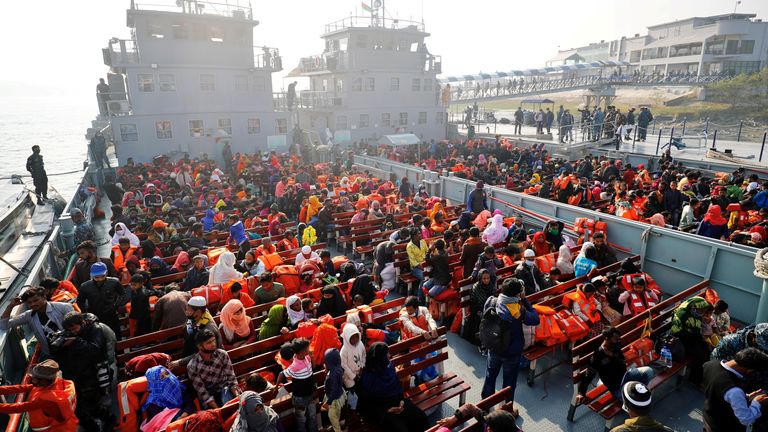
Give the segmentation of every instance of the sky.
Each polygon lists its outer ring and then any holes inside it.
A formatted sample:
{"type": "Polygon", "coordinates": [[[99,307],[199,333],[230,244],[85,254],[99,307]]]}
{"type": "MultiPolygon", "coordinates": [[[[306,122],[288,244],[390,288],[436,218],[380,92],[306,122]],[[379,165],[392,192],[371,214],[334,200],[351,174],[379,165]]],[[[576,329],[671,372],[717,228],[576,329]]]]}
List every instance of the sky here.
{"type": "MultiPolygon", "coordinates": [[[[442,56],[444,75],[467,74],[543,66],[558,50],[645,32],[647,26],[694,16],[703,16],[733,12],[736,2],[728,0],[666,0],[621,1],[609,0],[475,0],[471,2],[451,0],[386,0],[387,16],[424,22],[430,36],[427,40],[428,51],[442,56]]],[[[99,77],[104,77],[107,71],[102,61],[101,51],[110,37],[128,37],[130,31],[126,26],[126,12],[131,0],[39,0],[32,3],[17,1],[4,3],[0,21],[0,53],[3,59],[0,69],[0,94],[15,90],[24,91],[30,86],[41,86],[81,97],[92,98],[99,77]]],[[[297,65],[300,57],[320,54],[324,48],[320,36],[325,24],[362,12],[359,0],[252,0],[254,18],[261,22],[254,30],[254,44],[278,47],[283,57],[284,70],[273,77],[274,90],[278,91],[291,81],[283,76],[297,65]]],[[[743,13],[756,13],[760,19],[768,20],[768,0],[743,0],[736,11],[743,13]]],[[[173,5],[173,0],[146,0],[145,3],[173,5]]],[[[213,0],[235,4],[237,0],[213,0]]]]}

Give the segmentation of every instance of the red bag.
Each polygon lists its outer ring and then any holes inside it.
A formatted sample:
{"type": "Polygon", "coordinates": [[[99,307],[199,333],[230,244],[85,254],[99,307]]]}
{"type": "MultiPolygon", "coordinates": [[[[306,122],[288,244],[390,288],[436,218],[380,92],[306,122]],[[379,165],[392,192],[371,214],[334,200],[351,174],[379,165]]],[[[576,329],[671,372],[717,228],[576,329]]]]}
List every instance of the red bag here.
{"type": "Polygon", "coordinates": [[[303,338],[311,340],[314,335],[317,328],[317,325],[310,321],[300,322],[296,330],[296,338],[303,338]]]}
{"type": "Polygon", "coordinates": [[[151,354],[140,355],[129,360],[125,366],[125,370],[128,375],[134,377],[143,376],[149,368],[160,365],[167,367],[169,366],[172,360],[171,356],[165,353],[149,353],[151,354]]]}
{"type": "Polygon", "coordinates": [[[210,267],[216,264],[218,260],[220,255],[229,250],[225,247],[217,247],[219,248],[214,248],[208,249],[207,254],[210,267]]]}

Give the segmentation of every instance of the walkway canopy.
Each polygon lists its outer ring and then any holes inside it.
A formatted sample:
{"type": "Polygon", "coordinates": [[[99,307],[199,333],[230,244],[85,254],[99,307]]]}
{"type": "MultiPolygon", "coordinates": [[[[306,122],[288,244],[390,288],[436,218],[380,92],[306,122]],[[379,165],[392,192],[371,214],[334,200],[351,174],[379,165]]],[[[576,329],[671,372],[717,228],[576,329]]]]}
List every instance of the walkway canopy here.
{"type": "Polygon", "coordinates": [[[515,70],[505,72],[485,73],[474,75],[465,75],[451,76],[440,78],[440,83],[448,83],[468,81],[475,81],[505,78],[513,78],[525,76],[540,76],[550,73],[607,67],[624,66],[630,65],[625,61],[595,61],[588,63],[580,63],[556,66],[552,66],[535,69],[515,70]]]}
{"type": "Polygon", "coordinates": [[[385,135],[380,138],[378,143],[381,145],[396,146],[406,146],[419,144],[422,141],[414,134],[394,134],[390,135],[385,135]]]}

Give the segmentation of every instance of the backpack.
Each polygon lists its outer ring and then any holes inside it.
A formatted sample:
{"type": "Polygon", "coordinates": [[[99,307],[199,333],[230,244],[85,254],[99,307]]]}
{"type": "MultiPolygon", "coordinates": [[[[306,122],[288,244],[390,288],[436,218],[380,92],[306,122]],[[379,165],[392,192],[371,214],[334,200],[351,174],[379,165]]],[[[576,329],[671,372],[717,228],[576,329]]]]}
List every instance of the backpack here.
{"type": "Polygon", "coordinates": [[[489,307],[482,316],[477,337],[480,342],[481,349],[490,351],[495,354],[502,354],[506,352],[511,342],[512,333],[511,328],[511,323],[501,318],[496,310],[496,300],[491,302],[489,307]]]}

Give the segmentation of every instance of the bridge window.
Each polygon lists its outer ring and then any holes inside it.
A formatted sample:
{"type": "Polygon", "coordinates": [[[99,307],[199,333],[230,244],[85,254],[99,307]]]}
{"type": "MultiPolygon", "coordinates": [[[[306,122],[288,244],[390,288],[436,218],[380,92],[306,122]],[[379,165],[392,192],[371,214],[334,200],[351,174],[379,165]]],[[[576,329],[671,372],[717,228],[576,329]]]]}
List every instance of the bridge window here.
{"type": "Polygon", "coordinates": [[[162,26],[158,24],[154,23],[149,23],[147,29],[147,31],[150,37],[156,39],[163,39],[165,35],[164,34],[164,30],[162,26]]]}
{"type": "Polygon", "coordinates": [[[156,135],[158,139],[172,139],[172,129],[171,122],[167,120],[162,121],[156,121],[156,135]]]}
{"type": "Polygon", "coordinates": [[[189,26],[183,23],[179,23],[171,25],[172,33],[175,39],[189,39],[189,26]]]}
{"type": "Polygon", "coordinates": [[[630,52],[630,60],[628,60],[632,63],[635,63],[640,61],[642,52],[641,50],[634,50],[630,52]]]}
{"type": "Polygon", "coordinates": [[[369,127],[369,115],[367,114],[360,114],[360,116],[358,126],[360,128],[365,128],[369,127]]]}
{"type": "Polygon", "coordinates": [[[159,74],[159,85],[160,91],[171,92],[176,92],[175,75],[171,74],[159,74]]]}
{"type": "Polygon", "coordinates": [[[140,92],[154,92],[154,78],[152,74],[137,74],[138,88],[140,92]]]}
{"type": "Polygon", "coordinates": [[[336,130],[344,130],[348,129],[348,125],[347,116],[342,115],[338,115],[337,117],[336,115],[336,130]]]}
{"type": "Polygon", "coordinates": [[[371,77],[367,77],[366,79],[365,90],[368,91],[375,91],[375,78],[371,77]]]}
{"type": "Polygon", "coordinates": [[[399,78],[393,77],[395,78],[391,78],[390,83],[390,90],[393,91],[399,91],[400,83],[400,82],[399,78]]]}
{"type": "Polygon", "coordinates": [[[275,119],[275,132],[278,134],[287,134],[288,130],[287,123],[287,119],[283,118],[277,118],[279,119],[275,119]]]}
{"type": "Polygon", "coordinates": [[[232,126],[231,119],[218,119],[218,130],[223,132],[227,134],[228,135],[232,135],[232,126]]]}
{"type": "Polygon", "coordinates": [[[248,89],[248,77],[245,75],[236,75],[234,78],[234,90],[240,92],[249,90],[248,89]]]}
{"type": "Polygon", "coordinates": [[[193,137],[199,137],[203,136],[204,132],[204,125],[203,120],[190,120],[189,122],[190,136],[193,137]]]}
{"type": "Polygon", "coordinates": [[[728,40],[726,44],[726,49],[725,53],[729,55],[736,54],[738,51],[738,45],[739,41],[737,40],[728,40]]]}
{"type": "Polygon", "coordinates": [[[427,112],[419,112],[418,117],[418,124],[422,125],[427,123],[427,112]]]}
{"type": "Polygon", "coordinates": [[[402,126],[407,126],[408,124],[408,113],[406,112],[401,112],[399,115],[399,125],[402,126]]]}
{"type": "Polygon", "coordinates": [[[425,78],[424,80],[423,87],[424,91],[431,91],[432,89],[432,79],[428,78],[425,78]]]}
{"type": "Polygon", "coordinates": [[[390,113],[382,113],[381,116],[381,126],[384,127],[391,127],[391,117],[390,113]]]}
{"type": "Polygon", "coordinates": [[[705,44],[705,54],[718,55],[722,55],[724,51],[725,47],[725,36],[716,36],[708,40],[705,44]]]}
{"type": "Polygon", "coordinates": [[[215,79],[213,74],[200,74],[200,91],[215,91],[215,79]]]}
{"type": "Polygon", "coordinates": [[[120,124],[120,133],[121,141],[126,142],[134,142],[138,141],[138,137],[137,128],[136,124],[120,124]]]}
{"type": "Polygon", "coordinates": [[[420,91],[421,87],[421,80],[418,78],[414,78],[412,81],[412,91],[420,91]]]}
{"type": "Polygon", "coordinates": [[[221,28],[215,27],[211,27],[210,32],[210,41],[219,43],[224,42],[224,30],[221,28]]]}
{"type": "Polygon", "coordinates": [[[260,134],[261,130],[260,129],[260,119],[256,118],[250,118],[252,119],[248,119],[248,133],[249,135],[260,134]]]}
{"type": "Polygon", "coordinates": [[[353,80],[352,91],[354,92],[358,92],[362,91],[362,78],[354,78],[353,80]]]}

